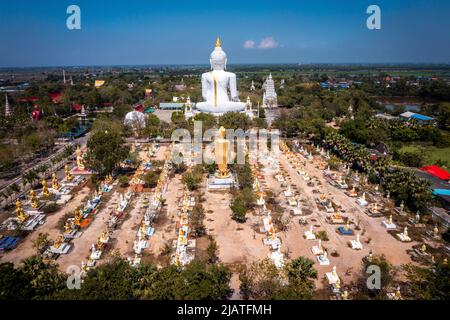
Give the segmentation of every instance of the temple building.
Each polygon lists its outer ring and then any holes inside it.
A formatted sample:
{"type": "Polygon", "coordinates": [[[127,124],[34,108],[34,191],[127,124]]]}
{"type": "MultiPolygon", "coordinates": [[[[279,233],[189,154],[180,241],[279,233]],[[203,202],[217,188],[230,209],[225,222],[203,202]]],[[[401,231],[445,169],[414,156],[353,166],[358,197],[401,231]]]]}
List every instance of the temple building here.
{"type": "Polygon", "coordinates": [[[275,86],[272,77],[271,72],[266,80],[263,85],[264,92],[263,97],[263,108],[274,108],[278,107],[277,100],[277,95],[275,91],[275,86]]]}
{"type": "Polygon", "coordinates": [[[11,110],[9,104],[8,97],[5,93],[5,116],[7,117],[11,116],[11,110]]]}

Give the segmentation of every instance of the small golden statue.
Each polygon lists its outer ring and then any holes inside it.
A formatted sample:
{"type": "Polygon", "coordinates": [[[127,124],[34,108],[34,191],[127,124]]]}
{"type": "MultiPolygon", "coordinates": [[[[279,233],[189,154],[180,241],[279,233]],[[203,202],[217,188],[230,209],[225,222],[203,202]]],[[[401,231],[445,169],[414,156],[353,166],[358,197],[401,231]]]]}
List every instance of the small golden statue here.
{"type": "Polygon", "coordinates": [[[102,243],[106,243],[108,241],[109,235],[109,234],[107,230],[106,230],[102,232],[101,237],[100,239],[102,243]]]}
{"type": "Polygon", "coordinates": [[[77,209],[75,209],[74,214],[74,223],[76,226],[80,226],[81,224],[82,219],[80,211],[77,209]]]}
{"type": "Polygon", "coordinates": [[[34,192],[33,188],[30,192],[30,200],[31,206],[34,210],[35,209],[39,207],[39,202],[35,194],[35,190],[34,192]]]}
{"type": "Polygon", "coordinates": [[[51,193],[48,188],[47,185],[47,183],[45,179],[42,182],[42,188],[43,186],[42,193],[44,197],[48,197],[52,194],[51,193]]]}
{"type": "Polygon", "coordinates": [[[66,164],[65,167],[65,175],[66,181],[70,181],[69,182],[73,180],[73,176],[70,173],[68,164],[66,164]]]}
{"type": "Polygon", "coordinates": [[[16,208],[15,210],[16,216],[20,223],[24,223],[27,219],[28,217],[24,210],[23,209],[21,205],[21,203],[19,199],[17,199],[16,204],[16,208]]]}
{"type": "Polygon", "coordinates": [[[64,236],[60,235],[55,241],[53,245],[54,248],[56,249],[60,248],[61,245],[64,241],[64,236]]]}
{"type": "Polygon", "coordinates": [[[397,300],[401,300],[402,298],[401,291],[400,293],[400,288],[398,287],[395,294],[395,299],[397,300]]]}
{"type": "Polygon", "coordinates": [[[350,229],[350,225],[348,220],[344,228],[346,230],[344,231],[349,231],[350,229]]]}
{"type": "Polygon", "coordinates": [[[222,126],[218,132],[218,138],[214,142],[214,148],[215,160],[218,166],[218,171],[217,176],[220,178],[228,178],[229,176],[228,168],[228,164],[230,148],[230,142],[225,139],[226,135],[226,129],[222,126]]]}
{"type": "Polygon", "coordinates": [[[68,234],[72,233],[72,229],[71,224],[69,221],[66,221],[64,225],[64,231],[67,235],[68,234]]]}
{"type": "Polygon", "coordinates": [[[61,187],[57,179],[56,173],[53,173],[52,176],[52,189],[56,190],[60,190],[61,187]]]}
{"type": "Polygon", "coordinates": [[[102,244],[101,237],[98,237],[97,240],[95,248],[96,246],[96,250],[100,250],[102,248],[102,244]]]}
{"type": "Polygon", "coordinates": [[[79,146],[77,146],[76,153],[76,157],[77,169],[81,171],[85,170],[84,159],[82,152],[79,146]]]}
{"type": "Polygon", "coordinates": [[[425,253],[427,249],[426,245],[424,244],[423,243],[420,249],[422,252],[423,253],[425,253]]]}

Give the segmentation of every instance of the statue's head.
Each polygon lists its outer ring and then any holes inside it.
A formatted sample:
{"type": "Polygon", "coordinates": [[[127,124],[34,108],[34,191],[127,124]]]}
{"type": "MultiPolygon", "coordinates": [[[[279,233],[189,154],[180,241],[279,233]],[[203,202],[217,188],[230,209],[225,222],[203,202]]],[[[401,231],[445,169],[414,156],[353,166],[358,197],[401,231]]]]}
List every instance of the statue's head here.
{"type": "Polygon", "coordinates": [[[211,69],[214,70],[224,70],[226,69],[227,59],[226,53],[222,50],[219,36],[216,42],[216,46],[213,52],[211,53],[210,58],[211,69]]]}

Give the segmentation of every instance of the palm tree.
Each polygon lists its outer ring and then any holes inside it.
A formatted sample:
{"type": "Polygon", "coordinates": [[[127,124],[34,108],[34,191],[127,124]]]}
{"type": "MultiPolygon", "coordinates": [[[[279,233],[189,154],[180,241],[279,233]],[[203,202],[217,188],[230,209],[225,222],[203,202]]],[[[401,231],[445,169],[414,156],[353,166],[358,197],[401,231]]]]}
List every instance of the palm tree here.
{"type": "Polygon", "coordinates": [[[37,172],[33,170],[29,170],[22,175],[22,185],[25,186],[29,183],[31,185],[40,178],[37,172]]]}
{"type": "Polygon", "coordinates": [[[11,194],[19,193],[21,189],[20,186],[15,183],[11,184],[8,188],[10,190],[11,194]]]}

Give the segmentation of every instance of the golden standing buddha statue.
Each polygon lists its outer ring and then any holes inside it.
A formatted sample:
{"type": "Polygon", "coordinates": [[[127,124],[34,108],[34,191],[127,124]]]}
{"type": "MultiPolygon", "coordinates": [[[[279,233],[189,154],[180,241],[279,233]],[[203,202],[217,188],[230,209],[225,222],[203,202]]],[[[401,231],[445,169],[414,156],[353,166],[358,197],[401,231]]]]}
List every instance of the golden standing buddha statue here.
{"type": "Polygon", "coordinates": [[[226,129],[222,126],[219,130],[218,134],[218,138],[214,142],[215,150],[214,148],[215,160],[218,166],[218,171],[217,176],[220,178],[227,178],[230,176],[228,170],[228,164],[230,148],[230,142],[225,139],[226,135],[226,129]]]}
{"type": "Polygon", "coordinates": [[[81,224],[82,218],[79,210],[77,209],[75,209],[74,214],[74,223],[76,226],[80,226],[81,224]]]}
{"type": "Polygon", "coordinates": [[[77,146],[76,153],[76,157],[77,169],[82,171],[85,170],[84,160],[82,152],[79,146],[77,146]]]}

